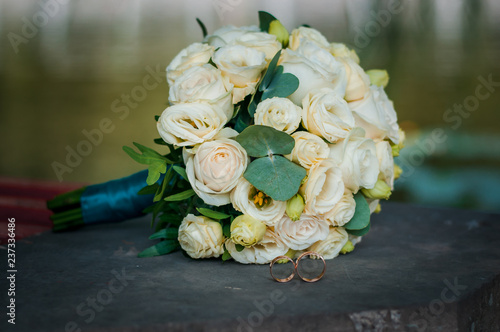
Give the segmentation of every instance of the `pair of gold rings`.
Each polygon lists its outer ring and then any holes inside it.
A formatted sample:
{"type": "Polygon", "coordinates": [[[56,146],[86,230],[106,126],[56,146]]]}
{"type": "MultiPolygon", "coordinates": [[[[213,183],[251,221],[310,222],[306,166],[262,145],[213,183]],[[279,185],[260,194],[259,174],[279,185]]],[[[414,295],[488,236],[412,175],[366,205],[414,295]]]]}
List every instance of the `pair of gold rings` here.
{"type": "Polygon", "coordinates": [[[293,279],[296,273],[302,281],[309,282],[309,283],[316,282],[321,279],[324,275],[326,270],[326,263],[324,259],[321,255],[317,253],[312,251],[307,251],[309,252],[305,252],[298,257],[296,262],[293,261],[293,259],[287,256],[279,256],[273,259],[270,265],[270,271],[272,278],[278,282],[283,283],[287,282],[293,279]],[[320,259],[323,263],[323,269],[321,273],[317,277],[313,278],[306,278],[301,275],[299,269],[298,270],[299,263],[302,259],[307,256],[312,256],[320,259]],[[276,262],[284,259],[290,261],[294,265],[294,269],[288,277],[284,278],[277,278],[273,273],[273,267],[276,262]]]}

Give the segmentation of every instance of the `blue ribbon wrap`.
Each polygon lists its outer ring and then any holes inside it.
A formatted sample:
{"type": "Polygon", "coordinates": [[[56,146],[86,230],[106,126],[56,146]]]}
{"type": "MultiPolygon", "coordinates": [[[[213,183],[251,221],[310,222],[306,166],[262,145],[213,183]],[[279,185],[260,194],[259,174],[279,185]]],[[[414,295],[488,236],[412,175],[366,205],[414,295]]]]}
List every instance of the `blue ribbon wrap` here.
{"type": "Polygon", "coordinates": [[[146,180],[148,171],[144,170],[123,178],[95,185],[88,186],[81,196],[81,207],[83,220],[85,224],[90,224],[102,222],[116,222],[142,216],[145,208],[153,204],[153,199],[154,195],[150,194],[146,195],[137,195],[138,191],[146,186],[146,180]]]}

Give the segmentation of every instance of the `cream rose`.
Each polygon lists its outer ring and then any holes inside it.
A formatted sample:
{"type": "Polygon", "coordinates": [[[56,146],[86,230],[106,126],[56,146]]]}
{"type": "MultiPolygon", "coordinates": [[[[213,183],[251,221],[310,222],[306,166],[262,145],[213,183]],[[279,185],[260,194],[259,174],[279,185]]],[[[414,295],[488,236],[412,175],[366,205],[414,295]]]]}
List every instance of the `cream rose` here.
{"type": "Polygon", "coordinates": [[[343,59],[344,64],[346,72],[347,80],[347,84],[345,92],[345,100],[349,102],[359,100],[363,98],[365,94],[369,91],[370,85],[370,79],[368,75],[364,72],[363,68],[354,61],[350,59],[343,59]]]}
{"type": "Polygon", "coordinates": [[[366,200],[369,206],[370,211],[371,215],[373,212],[374,214],[377,209],[380,203],[380,199],[374,199],[366,198],[366,200]]]}
{"type": "Polygon", "coordinates": [[[344,97],[348,80],[346,69],[342,61],[338,61],[329,51],[322,48],[310,41],[304,41],[295,52],[302,55],[322,69],[330,74],[332,79],[331,83],[335,85],[334,91],[342,97],[344,97]]]}
{"type": "Polygon", "coordinates": [[[306,131],[298,131],[291,135],[295,141],[295,145],[291,153],[291,154],[284,156],[294,162],[301,165],[306,170],[325,159],[327,159],[329,154],[329,148],[327,143],[320,137],[306,131]]]}
{"type": "Polygon", "coordinates": [[[188,179],[193,189],[200,198],[208,205],[220,206],[230,203],[230,192],[236,185],[246,169],[248,162],[248,157],[246,152],[240,144],[234,140],[226,138],[221,138],[212,141],[204,142],[196,148],[190,151],[185,148],[183,155],[188,179]]]}
{"type": "Polygon", "coordinates": [[[245,246],[251,246],[256,244],[260,242],[263,238],[267,228],[263,222],[252,217],[247,215],[240,215],[233,220],[230,227],[231,235],[231,240],[236,243],[245,246]]]}
{"type": "Polygon", "coordinates": [[[185,71],[174,83],[170,88],[169,93],[169,103],[174,104],[189,102],[205,102],[213,105],[222,110],[228,119],[232,118],[234,107],[232,103],[232,85],[228,84],[224,84],[220,70],[209,64],[191,68],[185,71]]]}
{"type": "Polygon", "coordinates": [[[192,214],[188,214],[183,220],[179,228],[178,235],[179,242],[183,250],[191,257],[196,259],[203,258],[218,257],[223,254],[224,250],[223,245],[225,240],[223,234],[221,224],[203,216],[195,216],[192,214]]]}
{"type": "Polygon", "coordinates": [[[332,259],[338,256],[341,250],[348,241],[348,234],[343,227],[330,227],[329,233],[326,239],[317,242],[312,245],[308,250],[316,252],[323,256],[324,259],[332,259]]]}
{"type": "Polygon", "coordinates": [[[281,240],[271,229],[267,228],[263,238],[260,242],[250,247],[245,247],[242,251],[238,252],[236,249],[236,245],[232,240],[228,239],[225,244],[228,251],[234,260],[243,264],[269,264],[276,256],[281,256],[287,253],[289,248],[288,249],[281,240]]]}
{"type": "Polygon", "coordinates": [[[200,66],[209,62],[210,58],[213,56],[215,48],[209,45],[200,43],[193,43],[176,55],[166,69],[167,81],[170,87],[178,77],[186,70],[192,67],[196,66],[200,66]]]}
{"type": "Polygon", "coordinates": [[[334,207],[334,208],[325,215],[325,219],[333,226],[343,226],[351,220],[355,213],[356,203],[353,196],[352,192],[346,190],[338,203],[334,207]]]}
{"type": "Polygon", "coordinates": [[[313,42],[320,47],[327,49],[329,48],[329,42],[323,34],[317,30],[312,28],[304,27],[300,27],[293,30],[292,31],[289,38],[289,49],[296,50],[304,41],[309,41],[313,42]]]}
{"type": "Polygon", "coordinates": [[[355,121],[347,102],[333,90],[328,88],[320,88],[312,91],[306,94],[302,101],[302,124],[310,132],[320,136],[332,143],[334,143],[346,137],[355,124],[355,121]]]}
{"type": "Polygon", "coordinates": [[[265,53],[252,48],[246,47],[241,45],[223,46],[216,51],[213,57],[213,61],[221,71],[223,77],[227,79],[230,83],[234,85],[233,92],[233,105],[242,100],[248,95],[254,93],[262,72],[267,67],[266,57],[265,53]]]}
{"type": "Polygon", "coordinates": [[[286,98],[272,97],[274,98],[269,98],[262,101],[258,104],[255,112],[254,119],[256,125],[263,125],[272,127],[277,130],[286,132],[288,134],[292,133],[300,126],[302,109],[294,104],[293,102],[286,98]]]}
{"type": "Polygon", "coordinates": [[[341,198],[344,192],[344,184],[342,178],[342,173],[340,169],[334,161],[330,159],[326,159],[311,167],[308,171],[307,181],[302,185],[299,191],[305,200],[305,214],[315,215],[324,214],[332,210],[337,203],[341,198]]]}
{"type": "Polygon", "coordinates": [[[394,159],[392,155],[392,148],[388,141],[382,141],[375,144],[377,157],[378,158],[380,171],[379,178],[384,181],[390,186],[391,190],[395,189],[394,188],[394,159]]]}
{"type": "Polygon", "coordinates": [[[205,37],[204,42],[208,43],[216,48],[222,47],[232,42],[236,39],[240,37],[245,34],[255,32],[260,32],[260,28],[256,26],[250,26],[236,27],[232,25],[227,25],[217,30],[212,34],[205,37]]]}
{"type": "Polygon", "coordinates": [[[216,105],[212,105],[204,103],[195,102],[193,103],[182,103],[171,106],[164,110],[157,123],[158,132],[165,142],[178,146],[192,146],[214,138],[224,126],[228,120],[223,111],[219,109],[216,105]]]}
{"type": "Polygon", "coordinates": [[[231,202],[235,210],[239,211],[256,219],[262,221],[269,226],[272,226],[284,215],[286,207],[286,202],[282,201],[276,201],[259,191],[254,187],[247,180],[242,177],[230,195],[231,202]],[[258,201],[261,197],[263,201],[258,201]]]}
{"type": "Polygon", "coordinates": [[[277,40],[276,36],[268,33],[260,32],[249,32],[244,34],[233,40],[231,44],[244,46],[252,48],[265,53],[266,62],[270,62],[271,60],[282,47],[281,43],[277,40]]]}
{"type": "Polygon", "coordinates": [[[379,168],[375,145],[373,140],[364,137],[365,131],[361,128],[354,128],[344,141],[336,144],[330,145],[330,153],[329,157],[338,162],[343,175],[343,180],[346,188],[355,193],[361,188],[373,188],[377,180],[379,172],[379,168]]]}
{"type": "Polygon", "coordinates": [[[371,138],[378,141],[388,138],[395,144],[399,144],[399,126],[397,122],[397,115],[394,109],[393,103],[388,98],[383,88],[372,85],[369,90],[365,95],[363,99],[354,102],[350,102],[349,105],[354,115],[356,125],[365,129],[367,137],[371,138]]]}
{"type": "Polygon", "coordinates": [[[353,60],[357,64],[361,63],[359,58],[354,50],[350,50],[345,44],[339,43],[331,43],[329,49],[330,53],[337,58],[345,59],[345,58],[353,60]]]}
{"type": "Polygon", "coordinates": [[[299,80],[299,85],[296,91],[287,97],[297,105],[300,106],[305,95],[311,90],[321,88],[329,88],[333,90],[338,89],[338,94],[342,94],[342,82],[336,80],[338,77],[336,73],[332,73],[302,54],[287,49],[283,51],[280,61],[280,65],[283,65],[283,73],[290,73],[296,76],[299,80]]]}
{"type": "Polygon", "coordinates": [[[275,231],[288,248],[295,250],[302,250],[307,248],[314,243],[318,241],[323,240],[328,236],[329,228],[328,223],[324,220],[312,215],[302,214],[298,221],[292,221],[286,214],[279,220],[275,226],[275,231]]]}

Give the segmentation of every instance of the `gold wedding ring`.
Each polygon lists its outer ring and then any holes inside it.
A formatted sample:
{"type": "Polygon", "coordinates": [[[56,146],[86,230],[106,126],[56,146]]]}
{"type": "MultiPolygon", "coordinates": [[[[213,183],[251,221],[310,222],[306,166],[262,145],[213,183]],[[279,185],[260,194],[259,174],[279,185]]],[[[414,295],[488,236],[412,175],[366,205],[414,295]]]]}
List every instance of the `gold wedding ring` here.
{"type": "Polygon", "coordinates": [[[309,251],[300,255],[297,260],[296,265],[296,270],[297,274],[303,281],[311,283],[316,282],[321,279],[324,275],[326,271],[326,263],[323,257],[317,253],[315,252],[309,251]],[[314,256],[322,260],[323,264],[324,264],[322,272],[316,277],[311,279],[301,276],[298,267],[300,260],[307,256],[314,256]]]}
{"type": "Polygon", "coordinates": [[[275,258],[274,258],[271,263],[270,266],[270,271],[272,278],[278,282],[283,283],[287,282],[293,279],[295,275],[296,269],[296,265],[295,263],[290,257],[286,256],[279,256],[275,258]],[[292,272],[288,277],[284,278],[277,278],[273,273],[273,267],[275,263],[279,260],[283,260],[281,259],[285,259],[291,262],[293,266],[294,267],[292,272]]]}
{"type": "Polygon", "coordinates": [[[326,263],[324,259],[321,255],[316,252],[310,251],[305,252],[299,256],[296,262],[293,261],[293,259],[287,256],[279,256],[273,259],[270,265],[270,271],[272,278],[278,282],[283,283],[290,282],[294,277],[296,273],[299,277],[299,278],[306,282],[311,283],[316,282],[321,279],[324,275],[326,271],[326,263]],[[313,256],[319,258],[324,264],[322,272],[318,276],[314,278],[306,278],[300,275],[298,268],[300,260],[307,256],[313,256]],[[288,277],[284,278],[277,278],[273,273],[273,267],[276,262],[283,259],[287,260],[292,263],[294,267],[293,271],[288,277]]]}

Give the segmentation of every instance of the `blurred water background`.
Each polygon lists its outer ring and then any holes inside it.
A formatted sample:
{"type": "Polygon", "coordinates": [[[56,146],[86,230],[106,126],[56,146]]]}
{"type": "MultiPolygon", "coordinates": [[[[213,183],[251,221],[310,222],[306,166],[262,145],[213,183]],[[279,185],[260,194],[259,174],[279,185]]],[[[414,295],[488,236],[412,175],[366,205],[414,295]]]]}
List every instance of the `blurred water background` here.
{"type": "Polygon", "coordinates": [[[154,119],[167,105],[168,89],[165,79],[165,67],[182,48],[201,39],[202,34],[194,18],[200,17],[210,32],[226,24],[243,25],[258,24],[257,10],[267,10],[280,19],[289,30],[302,24],[308,24],[320,30],[330,41],[343,42],[357,51],[364,69],[385,68],[391,74],[387,94],[393,99],[401,126],[407,131],[407,146],[398,159],[405,172],[391,199],[416,203],[500,211],[500,0],[379,1],[351,0],[321,1],[167,0],[45,0],[35,1],[0,0],[0,131],[3,139],[0,145],[0,176],[74,182],[100,182],[127,175],[143,168],[128,157],[120,148],[134,141],[150,146],[157,135],[154,119]],[[86,155],[67,160],[69,153],[79,147],[86,155]],[[86,133],[94,133],[93,144],[85,145],[86,133]],[[54,163],[65,165],[64,172],[56,175],[54,163]],[[103,128],[102,138],[95,133],[103,128]]]}

